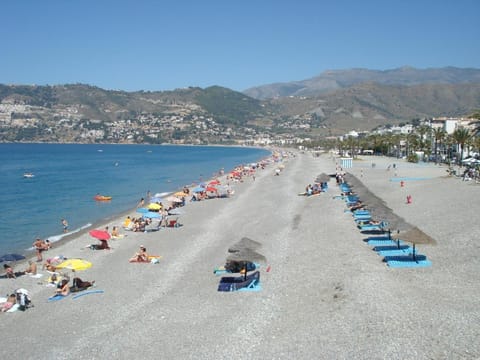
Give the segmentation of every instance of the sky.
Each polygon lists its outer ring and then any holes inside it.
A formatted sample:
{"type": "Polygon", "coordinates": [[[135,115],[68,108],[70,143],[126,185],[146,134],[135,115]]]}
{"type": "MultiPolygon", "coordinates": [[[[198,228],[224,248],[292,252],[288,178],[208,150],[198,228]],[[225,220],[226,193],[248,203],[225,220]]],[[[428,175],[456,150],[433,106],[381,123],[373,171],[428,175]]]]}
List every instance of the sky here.
{"type": "Polygon", "coordinates": [[[1,0],[0,5],[0,84],[51,85],[82,83],[109,89],[132,91],[163,91],[192,86],[205,87],[217,85],[240,91],[260,85],[308,79],[328,70],[359,68],[385,70],[408,66],[422,69],[452,66],[463,68],[480,68],[480,0],[309,0],[163,0],[1,0]]]}

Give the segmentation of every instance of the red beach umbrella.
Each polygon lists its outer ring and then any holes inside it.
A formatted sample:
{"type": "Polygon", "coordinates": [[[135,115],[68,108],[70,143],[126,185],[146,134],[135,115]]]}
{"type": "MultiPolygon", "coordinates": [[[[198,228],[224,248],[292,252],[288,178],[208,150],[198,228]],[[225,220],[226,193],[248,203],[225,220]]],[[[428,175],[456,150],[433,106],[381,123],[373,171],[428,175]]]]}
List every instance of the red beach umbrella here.
{"type": "Polygon", "coordinates": [[[221,182],[217,179],[215,179],[211,181],[207,184],[210,185],[214,185],[212,186],[216,185],[219,185],[220,183],[221,182]]]}
{"type": "Polygon", "coordinates": [[[91,236],[99,240],[106,240],[110,239],[111,236],[110,235],[107,231],[103,230],[92,230],[88,232],[91,236]]]}
{"type": "Polygon", "coordinates": [[[217,188],[213,187],[214,186],[210,186],[206,188],[206,191],[209,192],[218,192],[217,188]]]}

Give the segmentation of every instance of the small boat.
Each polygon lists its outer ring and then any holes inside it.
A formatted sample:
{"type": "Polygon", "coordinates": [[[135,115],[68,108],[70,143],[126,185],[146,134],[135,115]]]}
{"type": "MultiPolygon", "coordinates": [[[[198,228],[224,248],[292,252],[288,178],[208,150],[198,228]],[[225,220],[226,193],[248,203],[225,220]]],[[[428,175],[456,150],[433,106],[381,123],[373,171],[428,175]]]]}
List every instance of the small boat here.
{"type": "Polygon", "coordinates": [[[35,175],[33,173],[29,172],[25,172],[23,175],[24,178],[33,178],[35,175]]]}
{"type": "Polygon", "coordinates": [[[112,196],[106,196],[97,194],[97,195],[94,196],[94,200],[99,201],[108,201],[112,199],[112,196]]]}

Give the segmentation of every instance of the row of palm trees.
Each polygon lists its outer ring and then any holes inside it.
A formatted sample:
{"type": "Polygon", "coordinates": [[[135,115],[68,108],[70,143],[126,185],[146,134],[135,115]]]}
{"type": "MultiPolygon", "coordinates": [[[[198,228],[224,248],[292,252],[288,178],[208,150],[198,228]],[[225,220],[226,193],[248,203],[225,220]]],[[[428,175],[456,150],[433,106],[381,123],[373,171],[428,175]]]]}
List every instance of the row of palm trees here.
{"type": "MultiPolygon", "coordinates": [[[[456,162],[461,166],[465,151],[471,151],[480,153],[480,124],[472,130],[461,127],[457,128],[452,134],[448,134],[443,128],[433,128],[427,125],[421,125],[414,128],[413,131],[407,134],[395,134],[391,133],[379,134],[372,134],[365,137],[347,137],[343,139],[327,140],[320,141],[317,145],[324,148],[337,149],[342,153],[348,153],[354,157],[366,149],[373,150],[375,154],[379,154],[388,156],[405,157],[411,161],[415,161],[417,152],[423,152],[426,160],[432,159],[436,163],[442,161],[449,163],[456,162]]],[[[475,113],[476,119],[480,118],[480,114],[475,113]]],[[[311,146],[316,144],[308,144],[311,146]]]]}

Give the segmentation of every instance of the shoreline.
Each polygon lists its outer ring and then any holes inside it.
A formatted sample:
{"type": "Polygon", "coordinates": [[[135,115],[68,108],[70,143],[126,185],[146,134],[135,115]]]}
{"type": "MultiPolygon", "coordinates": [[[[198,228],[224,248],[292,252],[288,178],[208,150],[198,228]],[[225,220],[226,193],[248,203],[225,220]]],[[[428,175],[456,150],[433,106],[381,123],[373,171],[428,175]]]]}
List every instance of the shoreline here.
{"type": "MultiPolygon", "coordinates": [[[[34,359],[157,358],[160,350],[163,358],[312,359],[316,358],[395,359],[479,358],[478,323],[480,319],[480,282],[475,275],[479,271],[477,235],[480,231],[480,224],[470,222],[466,211],[452,217],[451,209],[459,209],[470,199],[479,197],[480,186],[445,176],[444,169],[397,162],[399,175],[407,177],[430,177],[429,181],[407,181],[404,187],[390,180],[393,174],[385,169],[391,159],[378,159],[376,169],[368,168],[369,162],[355,163],[353,169],[344,169],[357,177],[395,212],[433,237],[438,245],[422,245],[419,250],[433,262],[431,268],[391,269],[365,241],[349,214],[344,213],[345,203],[335,197],[341,193],[333,178],[328,183],[328,191],[317,196],[306,197],[297,195],[321,173],[334,174],[337,159],[296,153],[296,157],[282,162],[285,166],[279,176],[274,175],[275,163],[257,172],[256,179],[248,178],[236,184],[234,197],[188,203],[182,218],[182,227],[149,233],[129,233],[127,238],[115,240],[112,251],[94,251],[83,248],[91,239],[85,235],[56,249],[71,257],[81,256],[94,264],[90,269],[77,273],[84,281],[96,280],[95,290],[103,290],[75,300],[70,297],[53,303],[46,300],[53,292],[43,281],[26,277],[0,281],[0,291],[7,292],[19,286],[29,290],[35,306],[27,311],[1,315],[6,328],[3,351],[27,359],[34,359]],[[219,280],[211,271],[225,262],[229,248],[244,236],[259,243],[258,252],[267,258],[260,268],[262,289],[257,292],[217,292],[219,280]],[[150,253],[161,256],[159,264],[132,264],[127,261],[142,243],[150,253]],[[44,337],[45,320],[63,325],[54,337],[44,337]],[[16,340],[23,337],[27,346],[18,348],[16,340]],[[406,194],[413,195],[413,203],[405,204],[406,194]]],[[[480,209],[479,201],[469,201],[467,210],[475,215],[480,209]]]]}
{"type": "MultiPolygon", "coordinates": [[[[109,148],[101,146],[110,157],[119,160],[115,154],[125,154],[140,157],[142,152],[152,150],[156,154],[143,156],[143,158],[154,159],[158,165],[159,158],[163,169],[162,154],[196,154],[195,148],[202,154],[217,154],[207,159],[203,158],[190,169],[188,164],[184,169],[177,166],[174,171],[160,170],[157,165],[155,176],[153,171],[148,170],[147,160],[141,163],[142,175],[136,182],[134,173],[129,178],[124,174],[133,172],[132,167],[105,167],[124,184],[121,188],[112,183],[97,185],[95,180],[83,182],[85,189],[80,194],[77,188],[70,189],[74,181],[62,182],[62,186],[55,195],[41,199],[42,187],[53,188],[48,186],[49,175],[54,182],[55,177],[45,172],[51,165],[43,164],[34,169],[37,176],[32,180],[18,180],[13,170],[5,180],[8,189],[4,189],[5,199],[5,210],[16,219],[22,219],[27,215],[11,205],[17,187],[24,191],[28,203],[25,207],[40,214],[34,219],[17,221],[3,226],[4,232],[8,237],[0,246],[3,254],[16,253],[29,257],[33,254],[32,244],[36,238],[57,240],[64,235],[61,227],[57,225],[56,219],[66,218],[70,224],[70,233],[85,226],[91,227],[117,216],[134,208],[140,198],[145,196],[147,189],[158,192],[175,191],[184,186],[196,183],[210,177],[222,167],[229,168],[243,161],[247,162],[251,159],[259,160],[271,154],[271,149],[248,147],[255,150],[242,149],[238,147],[238,151],[226,147],[208,150],[208,146],[203,146],[205,150],[200,149],[197,145],[192,145],[190,149],[157,147],[140,145],[140,149],[129,147],[122,150],[120,146],[109,148]],[[92,194],[100,192],[115,196],[111,204],[99,204],[89,203],[90,188],[92,194]],[[40,189],[34,194],[42,205],[30,204],[33,198],[28,189],[40,189]],[[224,152],[226,161],[219,160],[224,152]],[[75,201],[79,202],[78,212],[76,206],[75,201]],[[247,155],[242,159],[242,153],[247,155]],[[116,188],[120,189],[111,194],[116,188]],[[17,222],[22,225],[15,226],[17,222]]],[[[90,147],[67,147],[74,153],[88,152],[93,162],[98,157],[107,159],[106,155],[96,155],[97,144],[76,144],[90,147]]],[[[14,152],[18,149],[20,154],[30,150],[42,152],[44,147],[30,147],[17,144],[22,148],[14,147],[4,149],[14,152]]],[[[28,157],[22,156],[19,160],[18,169],[31,168],[28,157]]],[[[62,144],[54,143],[54,155],[63,152],[62,144]]],[[[113,162],[106,164],[113,166],[113,162]]]]}
{"type": "MultiPolygon", "coordinates": [[[[61,247],[77,240],[89,234],[92,229],[100,229],[109,226],[109,229],[116,225],[119,229],[123,228],[120,225],[127,216],[134,217],[138,217],[137,206],[102,218],[97,219],[78,228],[69,233],[50,236],[45,238],[45,240],[58,236],[62,237],[58,240],[51,242],[51,249],[43,252],[43,261],[36,264],[41,264],[49,257],[46,257],[47,253],[55,250],[55,248],[61,247]]],[[[15,267],[26,267],[29,260],[36,261],[36,256],[35,249],[33,247],[24,250],[21,254],[25,256],[25,259],[20,260],[13,262],[15,267]]],[[[270,154],[258,160],[257,163],[271,159],[275,150],[272,148],[269,148],[270,154]]],[[[231,169],[223,175],[214,176],[203,182],[208,182],[215,178],[221,179],[225,180],[229,172],[234,171],[231,169]]],[[[176,190],[166,192],[163,197],[165,198],[184,188],[179,186],[176,190]]],[[[191,190],[198,184],[194,182],[185,186],[191,190]]],[[[244,165],[245,164],[237,164],[234,168],[244,165]]],[[[93,242],[97,239],[91,238],[93,242]]]]}

